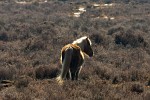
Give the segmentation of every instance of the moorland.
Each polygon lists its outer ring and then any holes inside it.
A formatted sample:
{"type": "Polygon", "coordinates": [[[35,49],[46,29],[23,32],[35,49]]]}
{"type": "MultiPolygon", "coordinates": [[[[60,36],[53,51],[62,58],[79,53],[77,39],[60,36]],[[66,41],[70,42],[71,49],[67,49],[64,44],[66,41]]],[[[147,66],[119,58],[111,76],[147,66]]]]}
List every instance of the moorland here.
{"type": "Polygon", "coordinates": [[[0,3],[0,99],[5,100],[149,100],[150,98],[150,4],[149,0],[71,0],[17,0],[1,0],[0,3]],[[57,83],[55,79],[60,72],[61,68],[60,60],[61,48],[65,45],[72,42],[78,38],[83,36],[87,36],[91,39],[94,52],[94,56],[91,58],[85,57],[85,62],[81,71],[78,81],[65,80],[64,84],[61,86],[57,83]]]}

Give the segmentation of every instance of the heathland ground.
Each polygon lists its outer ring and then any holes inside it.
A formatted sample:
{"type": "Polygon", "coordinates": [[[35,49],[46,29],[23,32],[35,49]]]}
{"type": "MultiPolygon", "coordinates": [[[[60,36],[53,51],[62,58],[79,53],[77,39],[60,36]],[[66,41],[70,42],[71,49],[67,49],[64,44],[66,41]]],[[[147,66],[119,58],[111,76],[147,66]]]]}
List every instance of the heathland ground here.
{"type": "Polygon", "coordinates": [[[51,0],[27,0],[25,1],[21,0],[15,1],[11,0],[1,0],[0,3],[0,83],[0,99],[5,100],[150,100],[150,4],[149,0],[111,0],[51,0]],[[63,86],[58,85],[55,79],[60,72],[61,67],[60,62],[60,52],[62,47],[67,44],[83,36],[89,36],[93,44],[92,47],[94,51],[94,58],[85,58],[85,62],[81,71],[78,81],[72,81],[66,80],[63,86]],[[8,83],[1,80],[9,80],[8,83]]]}

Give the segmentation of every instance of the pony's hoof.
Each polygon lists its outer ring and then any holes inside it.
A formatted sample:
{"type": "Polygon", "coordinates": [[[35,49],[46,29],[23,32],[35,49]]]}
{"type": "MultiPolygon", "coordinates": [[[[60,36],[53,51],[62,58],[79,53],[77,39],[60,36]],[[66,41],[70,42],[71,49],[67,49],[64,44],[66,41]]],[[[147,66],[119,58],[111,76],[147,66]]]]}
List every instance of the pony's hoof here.
{"type": "Polygon", "coordinates": [[[57,76],[56,81],[57,81],[59,85],[63,85],[64,82],[62,78],[58,77],[57,76]]]}

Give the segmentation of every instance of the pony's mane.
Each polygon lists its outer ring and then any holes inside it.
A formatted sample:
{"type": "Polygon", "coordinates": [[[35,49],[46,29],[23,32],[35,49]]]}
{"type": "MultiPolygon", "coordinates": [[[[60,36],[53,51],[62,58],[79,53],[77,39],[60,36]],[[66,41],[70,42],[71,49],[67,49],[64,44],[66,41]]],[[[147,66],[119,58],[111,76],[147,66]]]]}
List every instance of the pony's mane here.
{"type": "Polygon", "coordinates": [[[84,36],[80,38],[72,42],[74,43],[71,44],[75,44],[80,43],[87,38],[88,38],[88,43],[89,41],[90,45],[92,44],[90,40],[87,36],[84,36]]]}

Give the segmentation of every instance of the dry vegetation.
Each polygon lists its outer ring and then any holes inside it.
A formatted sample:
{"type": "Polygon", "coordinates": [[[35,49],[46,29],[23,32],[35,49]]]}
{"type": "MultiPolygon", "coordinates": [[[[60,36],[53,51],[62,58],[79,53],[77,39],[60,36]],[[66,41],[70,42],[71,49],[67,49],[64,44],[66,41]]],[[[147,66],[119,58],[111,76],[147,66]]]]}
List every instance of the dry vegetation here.
{"type": "Polygon", "coordinates": [[[40,0],[34,0],[30,2],[32,0],[25,0],[29,2],[25,4],[18,3],[12,0],[1,0],[0,3],[0,99],[5,100],[36,100],[34,99],[42,100],[150,100],[150,4],[149,0],[133,0],[135,1],[127,0],[113,0],[114,5],[109,7],[95,7],[91,4],[97,3],[101,4],[106,3],[112,3],[108,0],[50,0],[43,2],[40,0]],[[55,78],[60,72],[61,65],[59,61],[60,55],[60,51],[63,46],[84,35],[89,36],[92,40],[94,52],[95,53],[94,57],[86,60],[80,75],[78,81],[72,81],[66,80],[63,86],[59,86],[55,80],[55,78]],[[73,17],[73,12],[76,12],[78,7],[86,7],[86,12],[81,13],[80,17],[73,17]],[[4,80],[11,80],[5,82],[4,80]]]}

